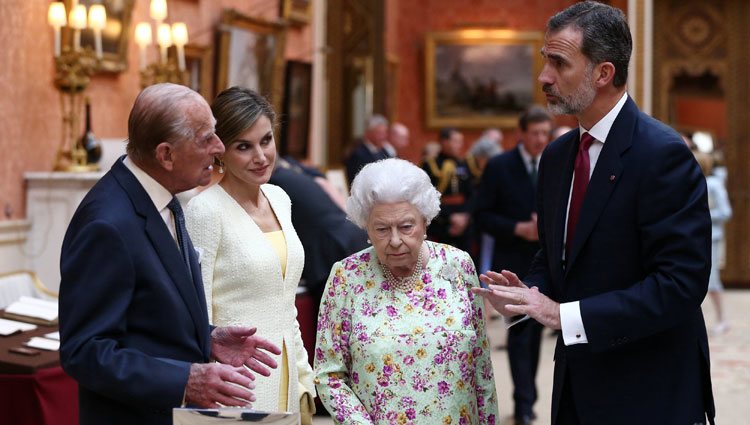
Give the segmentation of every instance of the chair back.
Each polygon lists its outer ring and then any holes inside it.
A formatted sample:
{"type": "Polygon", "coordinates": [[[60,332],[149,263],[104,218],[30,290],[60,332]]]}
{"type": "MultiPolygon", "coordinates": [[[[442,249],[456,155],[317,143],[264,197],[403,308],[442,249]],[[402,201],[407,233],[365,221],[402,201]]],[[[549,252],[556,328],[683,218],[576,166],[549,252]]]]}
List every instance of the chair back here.
{"type": "Polygon", "coordinates": [[[0,274],[0,309],[5,309],[7,306],[21,298],[21,296],[26,296],[51,300],[52,299],[57,299],[57,293],[48,289],[40,280],[34,272],[24,270],[0,274]]]}

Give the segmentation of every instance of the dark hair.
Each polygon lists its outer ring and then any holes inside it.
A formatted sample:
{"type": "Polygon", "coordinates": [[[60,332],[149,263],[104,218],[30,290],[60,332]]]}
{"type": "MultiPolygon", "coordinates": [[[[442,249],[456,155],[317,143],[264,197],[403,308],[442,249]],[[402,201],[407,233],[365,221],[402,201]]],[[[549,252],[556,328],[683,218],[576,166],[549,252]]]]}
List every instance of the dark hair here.
{"type": "Polygon", "coordinates": [[[453,133],[458,131],[454,128],[452,127],[445,127],[447,128],[442,128],[439,130],[439,134],[438,139],[440,142],[450,139],[453,133]]]}
{"type": "Polygon", "coordinates": [[[595,1],[584,1],[573,5],[551,17],[547,24],[547,32],[555,33],[571,25],[582,32],[583,36],[581,51],[593,64],[611,62],[615,68],[613,83],[615,87],[622,87],[627,83],[628,69],[632,48],[632,37],[625,16],[621,10],[595,1]]]}
{"type": "Polygon", "coordinates": [[[184,86],[168,83],[162,83],[149,86],[140,92],[135,101],[130,113],[128,123],[128,135],[127,154],[137,163],[149,162],[154,160],[154,152],[157,145],[163,142],[173,143],[183,139],[191,139],[195,137],[195,130],[191,127],[190,116],[187,112],[192,106],[189,101],[198,102],[203,99],[194,91],[184,86]]]}
{"type": "Polygon", "coordinates": [[[532,105],[527,109],[523,112],[519,118],[519,126],[522,131],[527,131],[529,123],[530,124],[542,122],[549,122],[553,121],[553,116],[549,113],[547,109],[538,105],[532,105]]]}
{"type": "Polygon", "coordinates": [[[254,125],[261,116],[266,116],[271,123],[272,127],[276,127],[276,114],[271,105],[266,98],[253,90],[244,87],[234,86],[219,93],[211,105],[212,112],[217,121],[216,126],[216,135],[221,139],[225,146],[237,139],[241,134],[254,125]]]}

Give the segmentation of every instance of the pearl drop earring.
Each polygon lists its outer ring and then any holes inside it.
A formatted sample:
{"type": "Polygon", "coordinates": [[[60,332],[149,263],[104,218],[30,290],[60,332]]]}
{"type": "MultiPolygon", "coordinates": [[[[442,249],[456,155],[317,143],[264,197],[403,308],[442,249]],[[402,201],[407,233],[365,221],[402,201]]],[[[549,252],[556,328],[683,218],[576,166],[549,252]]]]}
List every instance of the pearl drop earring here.
{"type": "Polygon", "coordinates": [[[368,244],[372,244],[371,240],[368,238],[367,241],[368,244]]]}

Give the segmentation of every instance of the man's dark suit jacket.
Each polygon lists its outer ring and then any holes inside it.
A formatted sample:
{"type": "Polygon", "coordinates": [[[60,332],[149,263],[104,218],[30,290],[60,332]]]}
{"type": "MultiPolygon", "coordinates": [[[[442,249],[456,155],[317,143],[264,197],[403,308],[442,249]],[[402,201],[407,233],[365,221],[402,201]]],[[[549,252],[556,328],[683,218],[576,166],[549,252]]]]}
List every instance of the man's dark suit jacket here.
{"type": "Polygon", "coordinates": [[[210,352],[210,331],[198,262],[191,243],[192,280],[176,243],[147,193],[123,162],[121,158],[84,198],[73,217],[63,242],[61,259],[60,322],[62,367],[79,383],[80,424],[172,424],[171,410],[182,402],[191,364],[208,362],[210,352]]]}
{"type": "Polygon", "coordinates": [[[537,200],[541,248],[526,279],[527,283],[544,284],[550,297],[560,303],[580,300],[580,311],[589,343],[566,346],[559,339],[556,349],[552,412],[555,419],[560,406],[563,379],[567,379],[581,424],[648,424],[669,425],[705,423],[706,414],[713,424],[714,407],[709,370],[709,352],[701,304],[706,294],[710,266],[711,228],[704,177],[692,154],[675,131],[639,111],[629,98],[613,124],[590,180],[579,218],[569,259],[563,264],[564,234],[567,206],[579,136],[579,131],[572,131],[550,144],[541,159],[537,200]]]}
{"type": "Polygon", "coordinates": [[[373,154],[363,141],[359,141],[345,160],[345,164],[348,183],[350,186],[355,176],[365,165],[382,159],[386,159],[391,157],[385,149],[381,149],[373,154]]]}
{"type": "Polygon", "coordinates": [[[530,220],[532,213],[536,212],[535,191],[529,174],[520,152],[520,147],[491,158],[486,165],[475,200],[475,216],[480,230],[495,238],[492,269],[498,271],[504,269],[512,271],[522,278],[528,272],[533,258],[539,248],[538,241],[528,241],[514,234],[516,223],[530,220]]]}

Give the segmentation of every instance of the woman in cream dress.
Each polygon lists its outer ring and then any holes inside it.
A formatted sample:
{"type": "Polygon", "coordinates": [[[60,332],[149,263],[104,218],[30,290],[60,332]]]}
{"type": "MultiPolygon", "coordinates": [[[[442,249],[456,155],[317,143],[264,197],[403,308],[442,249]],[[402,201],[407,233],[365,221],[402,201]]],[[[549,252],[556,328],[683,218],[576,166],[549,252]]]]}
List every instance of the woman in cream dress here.
{"type": "Polygon", "coordinates": [[[225,145],[227,151],[218,159],[219,171],[223,176],[219,183],[207,189],[191,200],[186,212],[188,230],[199,253],[210,321],[215,325],[250,324],[258,328],[257,332],[283,348],[281,358],[269,377],[256,376],[254,409],[265,411],[301,411],[304,423],[310,423],[313,410],[314,389],[311,370],[296,318],[295,297],[304,262],[303,247],[291,223],[291,201],[282,189],[268,183],[276,161],[276,150],[273,132],[275,114],[269,103],[255,92],[248,89],[234,87],[221,92],[212,104],[212,111],[217,120],[216,133],[225,145]]]}

